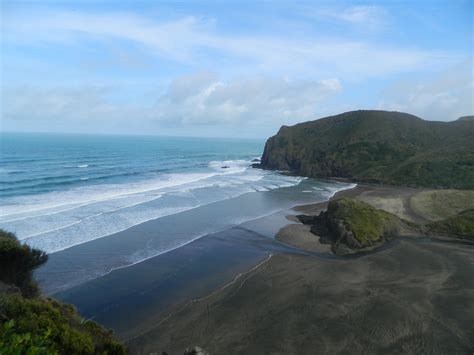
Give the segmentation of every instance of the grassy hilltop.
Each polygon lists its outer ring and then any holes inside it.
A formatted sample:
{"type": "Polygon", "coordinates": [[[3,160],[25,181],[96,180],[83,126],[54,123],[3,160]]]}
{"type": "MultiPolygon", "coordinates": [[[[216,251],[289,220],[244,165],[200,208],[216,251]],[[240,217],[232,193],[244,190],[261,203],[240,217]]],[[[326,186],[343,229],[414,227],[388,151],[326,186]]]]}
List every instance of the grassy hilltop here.
{"type": "Polygon", "coordinates": [[[418,117],[405,113],[381,111],[353,111],[288,127],[283,125],[278,133],[267,141],[260,166],[267,169],[287,170],[302,176],[326,178],[331,177],[349,178],[358,181],[408,186],[445,187],[464,189],[474,188],[474,121],[468,117],[451,122],[442,122],[426,121],[418,117]]]}

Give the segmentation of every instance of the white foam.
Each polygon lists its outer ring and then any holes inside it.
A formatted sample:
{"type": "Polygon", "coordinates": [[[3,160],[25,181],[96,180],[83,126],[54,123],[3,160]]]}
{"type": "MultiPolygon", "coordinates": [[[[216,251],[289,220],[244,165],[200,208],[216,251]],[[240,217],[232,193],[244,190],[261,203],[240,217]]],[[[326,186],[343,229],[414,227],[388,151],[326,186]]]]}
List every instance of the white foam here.
{"type": "Polygon", "coordinates": [[[119,198],[130,195],[142,193],[150,193],[157,190],[174,187],[188,183],[197,181],[217,175],[217,173],[193,173],[189,174],[171,174],[155,180],[150,180],[138,183],[118,184],[96,185],[81,187],[63,191],[52,192],[34,196],[11,198],[9,206],[1,206],[2,217],[0,220],[1,223],[17,219],[23,219],[45,213],[56,213],[56,208],[60,212],[73,208],[81,207],[88,204],[111,199],[119,198]]]}
{"type": "Polygon", "coordinates": [[[61,211],[65,209],[81,207],[87,204],[140,193],[148,193],[158,190],[167,188],[176,187],[194,182],[199,182],[216,176],[239,175],[236,179],[250,181],[257,181],[263,177],[263,172],[255,169],[249,169],[249,162],[244,160],[229,161],[215,161],[208,163],[213,171],[206,173],[197,173],[173,174],[163,175],[156,179],[137,183],[100,185],[86,186],[58,192],[52,192],[45,194],[33,196],[13,198],[9,199],[9,205],[0,206],[1,211],[0,223],[6,222],[18,219],[22,219],[45,213],[55,213],[55,209],[61,211]],[[228,164],[229,169],[221,169],[222,164],[228,164]],[[246,174],[241,174],[247,171],[252,173],[246,174]]]}
{"type": "MultiPolygon", "coordinates": [[[[17,233],[18,237],[33,246],[41,248],[50,253],[62,250],[127,229],[140,223],[226,199],[233,198],[249,192],[264,191],[297,184],[302,179],[293,177],[277,176],[273,173],[254,169],[248,169],[248,161],[227,161],[226,163],[233,166],[234,170],[223,169],[207,173],[177,174],[169,174],[160,179],[121,185],[97,185],[29,197],[28,204],[6,207],[17,213],[4,214],[0,223],[0,227],[17,233]],[[166,205],[153,205],[156,199],[171,194],[181,194],[179,205],[170,207],[166,205]],[[216,189],[199,193],[200,189],[212,187],[216,189]],[[58,200],[64,202],[58,204],[58,200]]],[[[216,167],[223,162],[213,162],[212,166],[216,167]]]]}
{"type": "MultiPolygon", "coordinates": [[[[214,229],[203,231],[199,233],[187,235],[188,239],[183,239],[177,240],[173,238],[166,241],[160,239],[160,243],[159,246],[149,246],[135,250],[132,254],[119,261],[119,265],[115,264],[93,275],[88,274],[83,280],[77,280],[61,286],[62,289],[68,288],[87,281],[88,280],[106,275],[116,270],[132,266],[140,263],[162,254],[164,254],[189,244],[207,235],[227,230],[239,225],[268,216],[281,211],[281,208],[274,208],[261,214],[250,216],[233,217],[233,218],[218,227],[214,229]]],[[[336,191],[333,193],[358,186],[355,184],[346,185],[342,184],[339,186],[327,186],[327,189],[336,191]]],[[[287,206],[289,208],[295,207],[295,205],[287,206]]]]}

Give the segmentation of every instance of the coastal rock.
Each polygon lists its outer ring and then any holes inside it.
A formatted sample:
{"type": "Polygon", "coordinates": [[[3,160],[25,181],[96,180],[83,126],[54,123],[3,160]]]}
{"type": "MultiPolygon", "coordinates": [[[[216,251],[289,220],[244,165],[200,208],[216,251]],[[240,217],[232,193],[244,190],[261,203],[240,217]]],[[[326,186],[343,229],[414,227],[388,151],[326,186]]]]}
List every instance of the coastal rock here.
{"type": "Polygon", "coordinates": [[[352,249],[358,249],[362,247],[355,237],[352,231],[349,230],[345,235],[345,241],[347,246],[352,249]]]}
{"type": "Polygon", "coordinates": [[[363,250],[380,245],[386,240],[397,236],[401,230],[410,228],[407,222],[403,221],[398,217],[385,211],[377,209],[361,201],[348,198],[337,199],[330,201],[327,211],[323,211],[317,216],[312,216],[298,215],[297,217],[302,223],[311,225],[311,232],[320,237],[322,243],[326,242],[332,244],[334,253],[339,254],[346,254],[363,250]]]}
{"type": "Polygon", "coordinates": [[[264,169],[289,171],[297,175],[320,178],[338,177],[364,182],[408,186],[424,186],[438,188],[444,187],[462,189],[474,189],[474,139],[474,120],[468,117],[449,122],[427,121],[407,113],[369,110],[359,110],[298,124],[290,127],[282,126],[276,135],[267,140],[260,165],[254,165],[264,169]],[[441,155],[439,142],[443,142],[443,150],[441,155]]]}
{"type": "Polygon", "coordinates": [[[319,216],[307,215],[303,215],[303,214],[301,215],[297,215],[296,218],[302,223],[307,225],[311,225],[315,224],[318,220],[319,216]]]}
{"type": "Polygon", "coordinates": [[[192,349],[186,349],[184,353],[184,355],[209,355],[209,353],[208,353],[201,348],[197,346],[196,346],[192,349]]]}

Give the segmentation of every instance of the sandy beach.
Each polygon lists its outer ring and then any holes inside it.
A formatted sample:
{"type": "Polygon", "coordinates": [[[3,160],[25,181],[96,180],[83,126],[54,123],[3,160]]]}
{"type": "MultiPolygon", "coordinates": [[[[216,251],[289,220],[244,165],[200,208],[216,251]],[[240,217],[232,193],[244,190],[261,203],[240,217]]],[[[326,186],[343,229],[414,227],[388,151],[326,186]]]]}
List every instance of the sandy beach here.
{"type": "MultiPolygon", "coordinates": [[[[370,252],[343,257],[334,255],[329,245],[320,243],[319,238],[295,217],[299,214],[318,214],[329,205],[326,201],[288,207],[197,239],[183,246],[131,266],[117,269],[98,278],[55,292],[52,296],[76,306],[81,315],[113,329],[117,338],[126,343],[132,354],[166,353],[182,354],[187,347],[200,346],[211,354],[328,354],[350,352],[381,353],[470,353],[474,347],[474,334],[471,325],[474,314],[474,246],[472,242],[449,238],[439,239],[417,236],[399,237],[370,252]]],[[[124,250],[155,235],[176,232],[176,226],[192,231],[196,225],[212,215],[205,211],[194,210],[182,214],[147,222],[113,236],[55,254],[37,276],[54,274],[64,266],[63,279],[72,275],[65,261],[74,258],[81,266],[94,265],[98,255],[124,250]]],[[[359,185],[339,192],[331,198],[352,197],[384,209],[410,221],[424,223],[439,218],[425,204],[433,190],[359,185]]],[[[269,196],[273,207],[288,202],[296,190],[288,190],[286,195],[269,196]]],[[[266,201],[248,195],[238,200],[233,209],[266,201]]],[[[221,215],[227,213],[230,201],[213,207],[222,207],[221,215]]]]}
{"type": "MultiPolygon", "coordinates": [[[[337,257],[301,224],[295,222],[294,215],[298,213],[317,214],[327,206],[327,202],[296,207],[288,217],[288,224],[276,234],[279,241],[295,248],[286,250],[275,250],[249,270],[240,273],[233,279],[206,295],[175,307],[157,319],[152,327],[126,339],[132,353],[143,354],[165,351],[171,354],[179,354],[189,347],[200,346],[211,354],[323,354],[363,352],[368,353],[437,353],[470,354],[474,348],[474,332],[471,325],[474,318],[474,245],[453,240],[449,242],[420,237],[397,238],[375,252],[351,257],[337,257]]],[[[410,198],[425,190],[402,188],[391,188],[365,185],[337,194],[358,198],[386,209],[413,221],[422,221],[423,217],[412,208],[410,198]]]]}
{"type": "Polygon", "coordinates": [[[232,285],[205,299],[192,303],[172,314],[155,328],[128,343],[133,353],[147,353],[164,350],[177,355],[191,345],[199,345],[212,354],[226,353],[239,354],[325,354],[362,352],[367,353],[435,353],[469,354],[473,347],[474,333],[471,326],[474,307],[473,248],[454,244],[434,244],[403,241],[387,250],[354,260],[328,260],[305,256],[277,254],[264,264],[232,285]]]}

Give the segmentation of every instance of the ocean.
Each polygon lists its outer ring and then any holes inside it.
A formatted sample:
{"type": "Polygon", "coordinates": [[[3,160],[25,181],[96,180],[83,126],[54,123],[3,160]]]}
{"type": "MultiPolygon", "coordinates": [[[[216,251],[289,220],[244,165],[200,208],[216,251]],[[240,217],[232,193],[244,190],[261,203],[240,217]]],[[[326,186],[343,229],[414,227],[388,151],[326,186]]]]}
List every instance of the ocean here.
{"type": "Polygon", "coordinates": [[[115,269],[130,266],[187,244],[199,238],[302,203],[326,200],[336,192],[351,185],[335,182],[314,180],[251,168],[252,160],[260,158],[265,140],[253,140],[141,136],[124,136],[57,134],[2,133],[0,163],[0,228],[14,232],[21,241],[46,251],[51,256],[68,255],[67,260],[55,267],[51,260],[50,272],[42,274],[41,281],[49,292],[70,287],[108,273],[115,269]],[[131,228],[153,220],[158,222],[152,232],[126,234],[131,228]],[[87,245],[90,250],[102,250],[88,260],[80,252],[87,245]]]}

